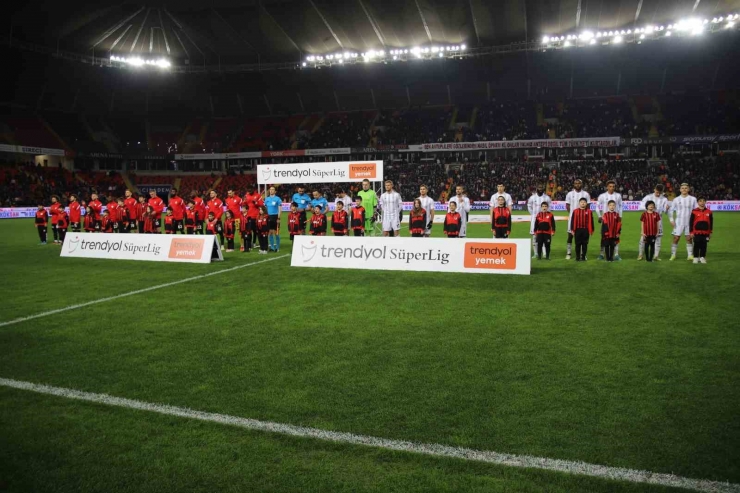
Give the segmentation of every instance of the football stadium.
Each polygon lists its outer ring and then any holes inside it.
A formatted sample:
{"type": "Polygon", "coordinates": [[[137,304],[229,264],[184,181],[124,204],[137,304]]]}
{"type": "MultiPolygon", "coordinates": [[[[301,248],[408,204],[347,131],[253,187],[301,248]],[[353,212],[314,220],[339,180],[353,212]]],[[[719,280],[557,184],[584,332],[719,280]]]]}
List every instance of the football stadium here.
{"type": "Polygon", "coordinates": [[[242,0],[132,2],[14,2],[0,34],[6,81],[0,116],[0,492],[679,492],[740,493],[740,32],[740,0],[345,0],[242,0]]]}

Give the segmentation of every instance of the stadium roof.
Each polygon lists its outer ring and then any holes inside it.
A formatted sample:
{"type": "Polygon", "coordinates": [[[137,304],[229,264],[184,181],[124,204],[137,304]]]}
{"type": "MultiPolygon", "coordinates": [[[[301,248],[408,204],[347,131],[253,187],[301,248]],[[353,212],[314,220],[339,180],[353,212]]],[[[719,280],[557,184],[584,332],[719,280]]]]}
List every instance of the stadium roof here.
{"type": "Polygon", "coordinates": [[[740,11],[740,0],[406,0],[400,1],[344,0],[340,1],[318,0],[180,0],[146,5],[139,3],[110,3],[86,0],[73,4],[48,0],[30,0],[17,7],[12,17],[12,38],[70,52],[105,57],[110,55],[155,58],[166,57],[177,63],[204,64],[231,64],[297,62],[309,55],[349,50],[360,52],[373,49],[405,48],[434,43],[466,43],[469,47],[502,45],[538,39],[545,35],[557,35],[586,29],[597,30],[673,22],[686,17],[710,18],[740,11]]]}

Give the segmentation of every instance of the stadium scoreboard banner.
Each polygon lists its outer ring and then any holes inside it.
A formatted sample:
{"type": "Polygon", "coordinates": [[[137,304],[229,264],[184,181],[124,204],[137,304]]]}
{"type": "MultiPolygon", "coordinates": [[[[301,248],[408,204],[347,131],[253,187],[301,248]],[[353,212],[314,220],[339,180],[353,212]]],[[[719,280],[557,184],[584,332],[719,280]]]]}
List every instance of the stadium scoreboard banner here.
{"type": "Polygon", "coordinates": [[[531,271],[531,239],[468,239],[385,237],[348,237],[295,235],[291,260],[291,267],[360,269],[373,270],[443,272],[529,275],[531,271]]]}
{"type": "Polygon", "coordinates": [[[257,185],[304,183],[336,183],[359,182],[367,179],[372,182],[383,181],[383,161],[347,161],[343,162],[324,162],[310,163],[257,165],[257,185]]]}
{"type": "Polygon", "coordinates": [[[223,260],[219,245],[214,235],[181,235],[159,234],[122,234],[100,233],[77,233],[69,232],[66,236],[59,256],[66,257],[129,260],[199,263],[209,263],[213,260],[223,260]]]}

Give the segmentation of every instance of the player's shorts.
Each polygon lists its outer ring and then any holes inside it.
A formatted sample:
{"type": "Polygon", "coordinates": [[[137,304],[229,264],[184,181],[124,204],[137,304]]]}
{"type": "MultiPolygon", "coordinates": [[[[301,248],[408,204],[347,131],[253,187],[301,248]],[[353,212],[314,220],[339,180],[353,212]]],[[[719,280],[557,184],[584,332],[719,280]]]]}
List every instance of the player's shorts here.
{"type": "Polygon", "coordinates": [[[532,215],[530,225],[530,235],[534,236],[536,233],[534,230],[536,218],[536,215],[532,215]]]}
{"type": "Polygon", "coordinates": [[[384,217],[382,222],[383,232],[396,231],[400,231],[400,222],[398,216],[389,218],[384,217]]]}
{"type": "MultiPolygon", "coordinates": [[[[688,223],[679,222],[677,221],[672,233],[673,236],[679,236],[683,235],[688,236],[690,235],[690,228],[688,223]]],[[[660,231],[659,229],[659,234],[662,235],[662,227],[660,231]]]]}
{"type": "Polygon", "coordinates": [[[269,215],[268,218],[268,226],[269,230],[277,230],[278,228],[278,220],[279,216],[277,215],[269,215]]]}
{"type": "Polygon", "coordinates": [[[70,225],[71,229],[79,231],[80,229],[80,222],[71,222],[70,225]]]}

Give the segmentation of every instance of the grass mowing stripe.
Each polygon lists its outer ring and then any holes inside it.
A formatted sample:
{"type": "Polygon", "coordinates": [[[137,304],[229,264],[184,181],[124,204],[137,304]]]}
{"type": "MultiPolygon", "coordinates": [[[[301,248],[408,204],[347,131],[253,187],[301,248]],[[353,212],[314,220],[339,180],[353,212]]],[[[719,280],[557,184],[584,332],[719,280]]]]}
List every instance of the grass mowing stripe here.
{"type": "Polygon", "coordinates": [[[11,320],[10,321],[0,322],[0,327],[6,326],[56,314],[63,312],[96,304],[110,301],[155,290],[209,277],[276,260],[290,256],[286,254],[280,256],[241,265],[230,268],[191,277],[167,283],[149,287],[125,293],[65,307],[11,320]]]}
{"type": "Polygon", "coordinates": [[[217,423],[247,429],[356,445],[361,445],[397,451],[416,453],[432,456],[454,458],[514,467],[537,469],[589,476],[597,478],[682,488],[709,493],[740,493],[740,484],[688,478],[674,475],[606,466],[580,462],[493,452],[426,443],[416,443],[342,432],[338,432],[198,411],[185,408],[145,402],[141,401],[10,379],[0,378],[0,386],[55,396],[113,406],[217,423]]]}

